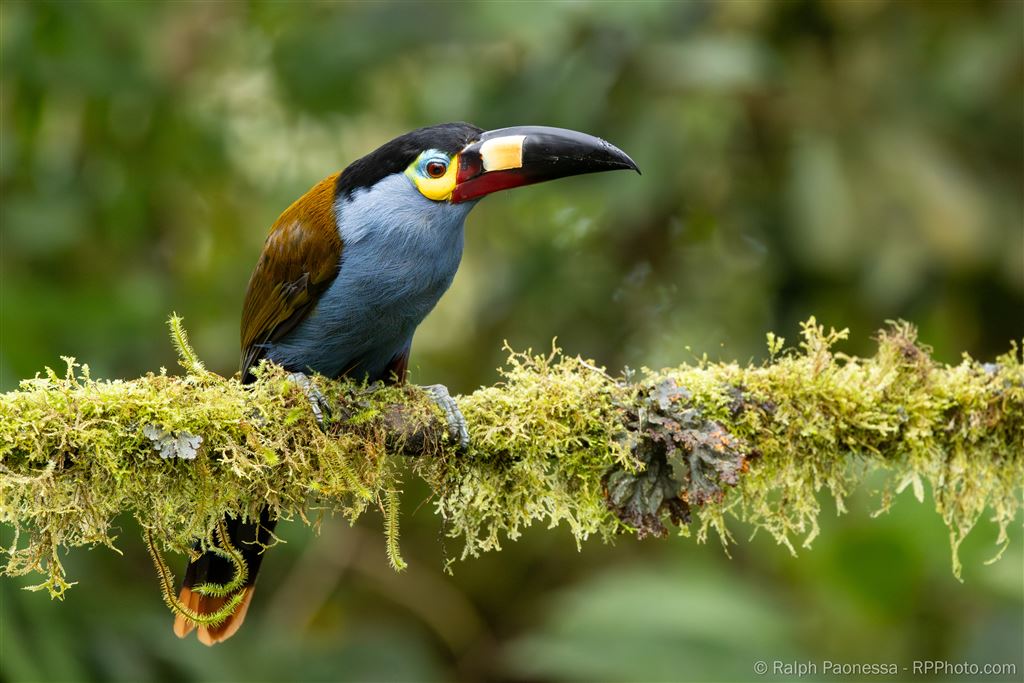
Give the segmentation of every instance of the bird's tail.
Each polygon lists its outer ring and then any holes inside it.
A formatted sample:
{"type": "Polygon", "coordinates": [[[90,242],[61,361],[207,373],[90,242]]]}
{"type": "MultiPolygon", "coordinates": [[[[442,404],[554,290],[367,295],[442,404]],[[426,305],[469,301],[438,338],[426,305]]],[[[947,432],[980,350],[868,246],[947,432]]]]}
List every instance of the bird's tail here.
{"type": "Polygon", "coordinates": [[[206,551],[188,565],[179,595],[179,602],[193,613],[208,615],[218,612],[231,602],[235,602],[236,606],[226,619],[215,625],[197,624],[180,613],[175,616],[174,633],[182,639],[198,628],[198,639],[207,646],[229,639],[241,626],[250,603],[256,578],[263,558],[263,551],[269,543],[276,520],[264,509],[258,522],[243,522],[239,519],[229,517],[225,519],[222,528],[227,537],[228,553],[223,547],[223,539],[219,539],[222,552],[206,551]],[[214,595],[208,590],[201,593],[194,589],[199,586],[230,586],[237,578],[237,569],[229,557],[232,553],[239,556],[245,567],[244,579],[239,587],[222,595],[214,595]]]}

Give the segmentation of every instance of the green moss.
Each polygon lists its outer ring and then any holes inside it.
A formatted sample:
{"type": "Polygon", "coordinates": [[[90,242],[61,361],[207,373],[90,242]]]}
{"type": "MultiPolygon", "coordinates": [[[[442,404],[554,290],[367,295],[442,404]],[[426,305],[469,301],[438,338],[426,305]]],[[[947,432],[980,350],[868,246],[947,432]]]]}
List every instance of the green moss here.
{"type": "Polygon", "coordinates": [[[547,356],[511,353],[501,383],[460,399],[459,404],[472,433],[469,454],[419,460],[417,470],[436,492],[436,510],[444,520],[450,536],[465,539],[463,558],[483,551],[500,549],[503,536],[515,541],[535,520],[553,527],[564,521],[579,544],[594,533],[607,537],[619,531],[621,526],[605,503],[603,477],[612,465],[629,464],[620,402],[629,392],[601,370],[578,358],[561,357],[556,350],[547,356]]]}
{"type": "Polygon", "coordinates": [[[430,429],[440,415],[423,391],[413,387],[378,388],[318,379],[334,410],[326,429],[317,425],[304,393],[277,367],[264,367],[253,386],[207,372],[192,352],[178,322],[171,323],[188,374],[174,378],[163,371],[134,380],[95,380],[70,358],[63,376],[49,370],[0,397],[0,520],[15,530],[3,574],[42,573],[42,587],[58,598],[69,587],[57,550],[86,545],[115,546],[113,519],[130,512],[159,547],[185,553],[197,537],[207,543],[225,513],[254,518],[265,505],[282,517],[310,522],[305,513],[309,508],[330,509],[354,520],[371,504],[385,512],[386,551],[396,569],[404,566],[397,543],[403,459],[395,455],[411,448],[388,420],[401,405],[403,422],[422,425],[428,435],[416,441],[413,472],[428,482],[447,533],[464,541],[463,558],[496,549],[534,523],[567,527],[577,542],[684,520],[673,500],[685,502],[699,541],[713,529],[728,543],[727,518],[739,518],[773,535],[782,545],[809,544],[818,532],[818,491],[828,490],[839,506],[867,470],[882,468],[892,473],[879,502],[886,509],[894,493],[910,487],[921,501],[928,487],[950,532],[954,571],[960,573],[955,551],[976,522],[987,513],[1000,528],[1000,544],[1020,509],[1024,464],[1024,369],[1017,347],[991,365],[965,358],[955,367],[935,363],[908,324],[895,324],[878,336],[878,353],[867,359],[846,357],[834,348],[847,334],[823,330],[813,319],[804,325],[799,348],[784,352],[782,339],[769,335],[770,361],[762,365],[698,362],[623,381],[576,357],[511,353],[499,384],[458,399],[473,438],[469,453],[460,453],[430,429]],[[684,465],[714,436],[724,449],[704,452],[705,476],[720,470],[726,476],[706,484],[684,465]],[[627,485],[645,493],[644,521],[625,505],[627,485]],[[664,447],[664,471],[650,474],[652,438],[664,447]],[[680,388],[662,408],[653,408],[666,387],[680,388]],[[742,457],[717,461],[725,449],[742,457]]]}
{"type": "MultiPolygon", "coordinates": [[[[113,547],[112,519],[127,511],[165,548],[186,553],[196,539],[208,539],[224,514],[257,518],[261,507],[268,506],[283,517],[301,517],[309,505],[327,506],[353,519],[395,485],[398,462],[386,456],[383,430],[363,418],[384,402],[410,398],[401,388],[366,394],[350,402],[357,425],[350,427],[343,415],[336,420],[339,436],[318,427],[303,392],[278,367],[263,368],[260,381],[248,387],[204,371],[193,357],[189,365],[199,373],[174,378],[163,372],[128,381],[95,381],[69,358],[64,376],[51,372],[22,382],[19,390],[0,396],[0,521],[14,527],[16,540],[7,551],[6,574],[42,573],[46,578],[42,585],[58,598],[68,586],[56,549],[98,544],[113,547]],[[199,436],[202,442],[194,459],[162,458],[146,427],[174,436],[199,436]]],[[[342,391],[360,392],[358,385],[340,385],[327,391],[337,401],[342,391]]]]}

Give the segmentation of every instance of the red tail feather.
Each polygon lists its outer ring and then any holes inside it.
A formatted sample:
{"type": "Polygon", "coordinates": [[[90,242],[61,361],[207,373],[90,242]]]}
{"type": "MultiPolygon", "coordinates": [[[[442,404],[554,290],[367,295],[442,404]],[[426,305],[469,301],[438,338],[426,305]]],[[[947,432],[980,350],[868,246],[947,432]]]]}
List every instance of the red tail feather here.
{"type": "MultiPolygon", "coordinates": [[[[241,589],[243,596],[241,602],[231,615],[223,622],[216,626],[197,626],[180,614],[175,616],[173,631],[180,638],[186,638],[194,629],[198,628],[198,640],[204,644],[210,646],[228,639],[236,633],[244,621],[253,593],[253,586],[247,586],[241,589]]],[[[210,614],[220,610],[229,599],[228,597],[219,597],[203,596],[186,587],[182,589],[179,595],[179,600],[190,609],[201,614],[210,614]]]]}

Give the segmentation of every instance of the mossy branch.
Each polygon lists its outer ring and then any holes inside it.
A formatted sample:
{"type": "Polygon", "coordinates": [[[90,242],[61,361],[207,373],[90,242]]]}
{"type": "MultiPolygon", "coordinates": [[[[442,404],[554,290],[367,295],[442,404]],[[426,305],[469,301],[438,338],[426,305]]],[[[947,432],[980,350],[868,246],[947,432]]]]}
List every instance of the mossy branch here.
{"type": "Polygon", "coordinates": [[[14,531],[2,572],[13,576],[39,571],[50,594],[59,597],[68,586],[57,550],[96,543],[113,547],[115,516],[127,512],[138,520],[157,559],[161,549],[187,552],[196,539],[212,548],[213,533],[226,513],[256,519],[265,505],[281,517],[303,519],[310,508],[340,512],[353,520],[375,502],[385,514],[386,552],[396,570],[404,566],[397,544],[401,476],[420,476],[433,488],[433,504],[449,535],[463,539],[463,557],[495,549],[536,521],[566,525],[577,540],[627,533],[664,536],[671,524],[703,541],[712,528],[728,543],[727,517],[764,529],[792,550],[794,539],[806,545],[817,535],[820,491],[828,491],[841,511],[848,491],[871,469],[891,472],[879,506],[907,487],[923,502],[926,484],[949,531],[958,576],[957,547],[987,509],[1000,531],[1000,547],[1021,507],[1024,472],[1024,370],[1017,346],[990,365],[966,357],[954,367],[935,362],[909,325],[899,322],[878,335],[878,353],[862,360],[835,352],[844,335],[807,321],[798,348],[784,351],[784,340],[769,334],[770,360],[762,365],[699,362],[657,372],[646,370],[615,377],[579,357],[511,353],[501,383],[458,399],[473,438],[469,452],[461,453],[449,442],[443,419],[425,392],[413,386],[376,388],[317,379],[334,410],[325,429],[317,425],[303,391],[279,367],[263,366],[256,383],[246,386],[206,371],[192,350],[177,318],[170,324],[187,375],[150,374],[134,381],[99,381],[69,358],[64,376],[50,370],[0,397],[0,520],[14,531]]]}

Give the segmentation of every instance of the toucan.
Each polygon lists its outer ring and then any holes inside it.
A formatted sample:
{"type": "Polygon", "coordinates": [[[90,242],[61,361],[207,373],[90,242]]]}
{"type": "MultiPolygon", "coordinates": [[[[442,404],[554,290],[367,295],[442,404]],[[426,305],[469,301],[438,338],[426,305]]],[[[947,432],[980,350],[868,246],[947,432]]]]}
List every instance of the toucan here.
{"type": "MultiPolygon", "coordinates": [[[[418,129],[396,138],[321,181],[286,209],[272,225],[247,288],[241,322],[241,378],[246,384],[255,380],[252,370],[265,358],[304,378],[314,372],[330,378],[348,377],[370,382],[401,383],[405,380],[414,332],[451,284],[462,257],[465,218],[481,198],[497,191],[574,175],[618,169],[640,170],[624,152],[602,139],[568,129],[527,125],[487,131],[467,123],[447,123],[418,129]]],[[[237,606],[227,619],[216,625],[199,625],[178,613],[173,630],[182,639],[197,627],[199,641],[211,646],[234,635],[245,618],[260,565],[276,521],[266,510],[258,519],[227,518],[223,525],[231,545],[240,552],[248,570],[237,606]]],[[[236,570],[223,553],[196,547],[201,554],[188,565],[179,596],[180,603],[201,614],[212,614],[238,596],[208,596],[192,589],[203,584],[229,584],[236,570]]],[[[445,391],[437,396],[447,401],[446,414],[461,419],[445,391]]]]}

